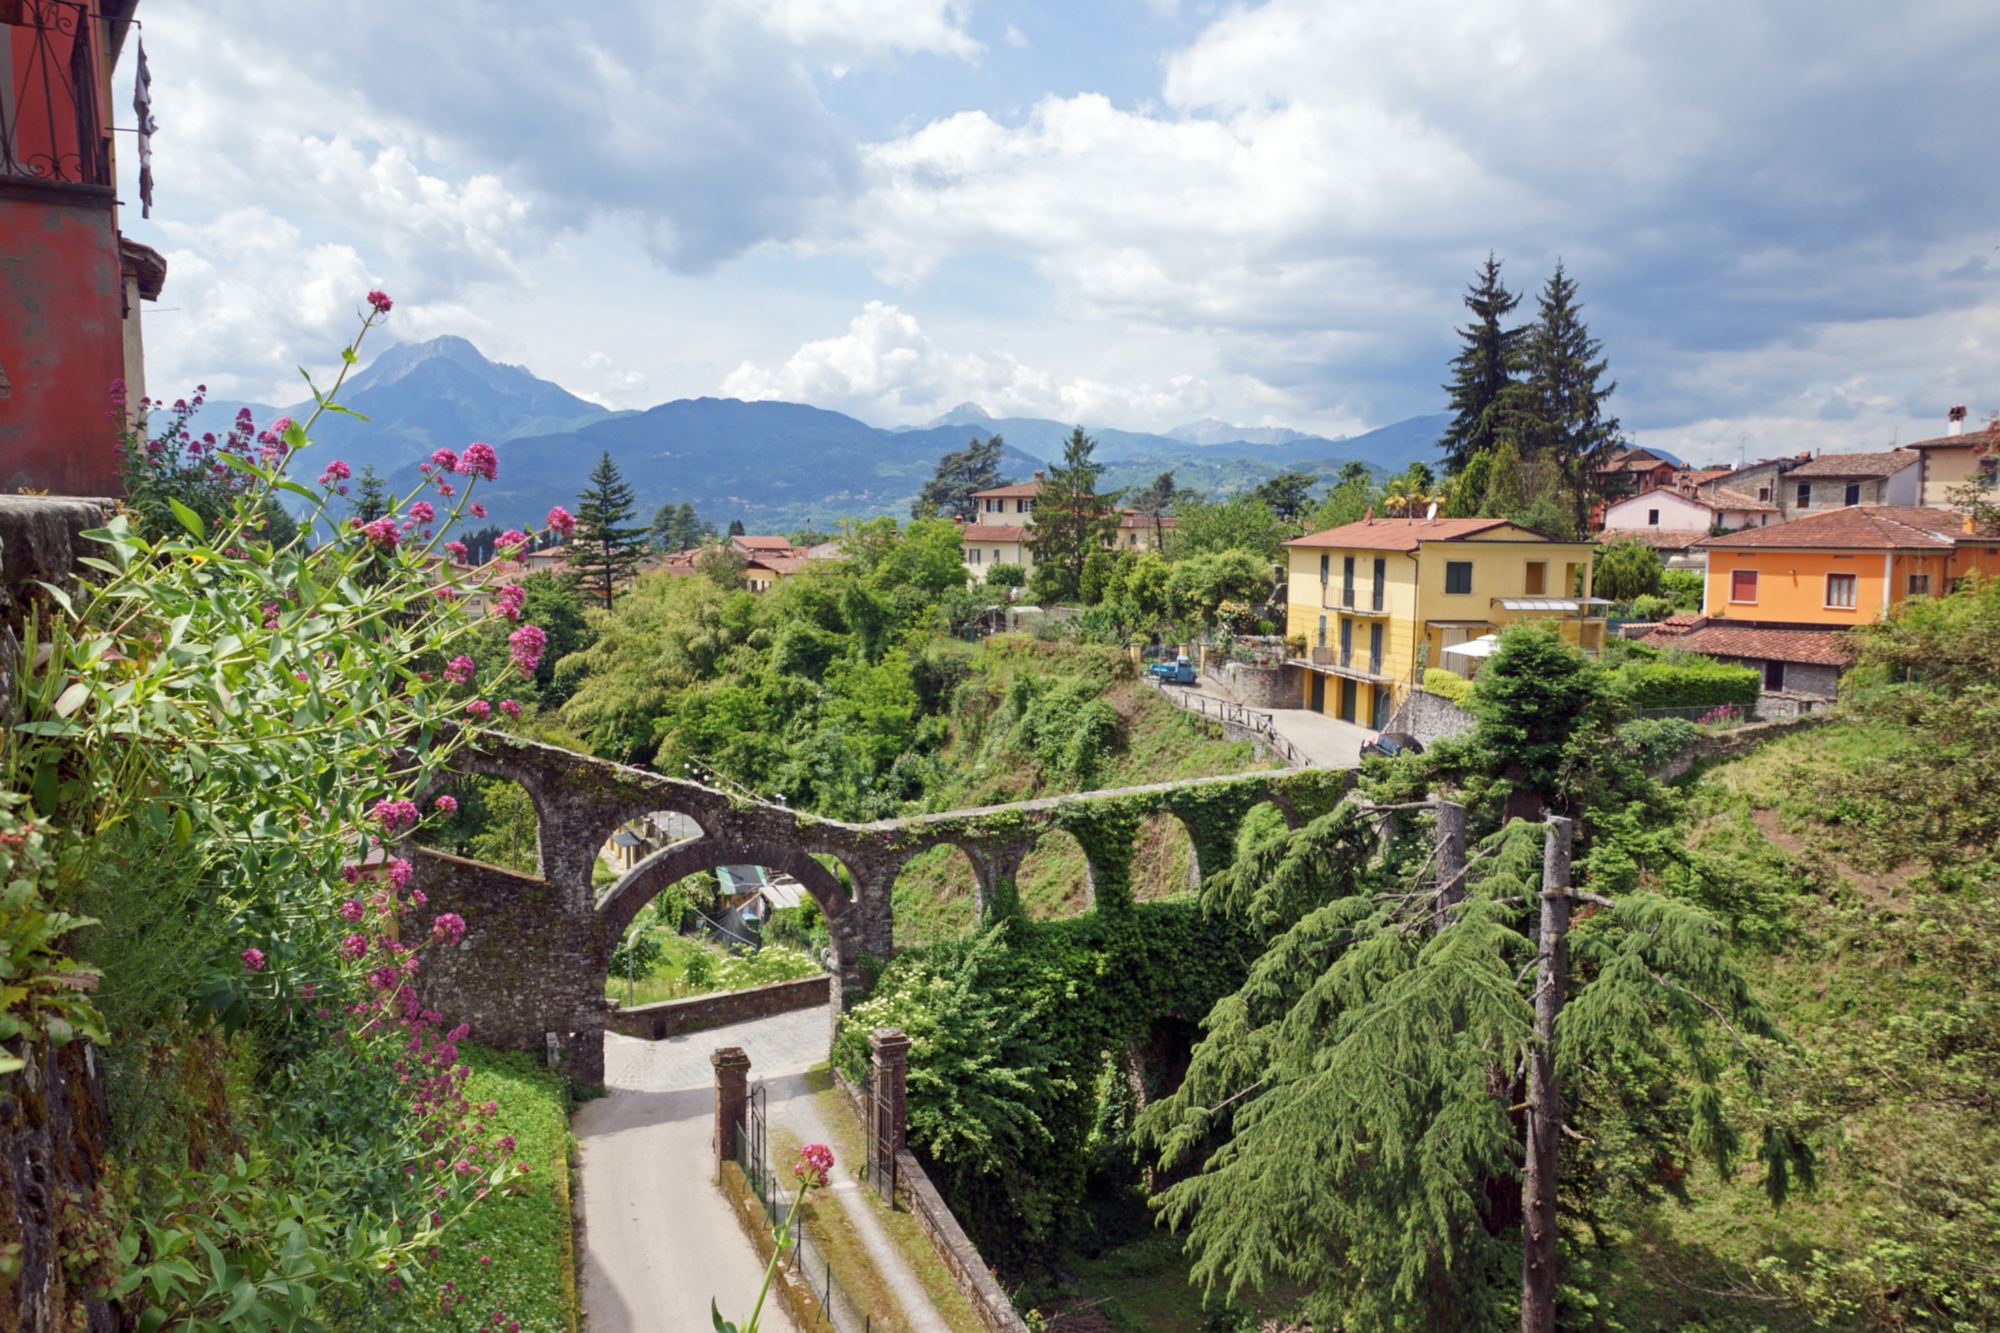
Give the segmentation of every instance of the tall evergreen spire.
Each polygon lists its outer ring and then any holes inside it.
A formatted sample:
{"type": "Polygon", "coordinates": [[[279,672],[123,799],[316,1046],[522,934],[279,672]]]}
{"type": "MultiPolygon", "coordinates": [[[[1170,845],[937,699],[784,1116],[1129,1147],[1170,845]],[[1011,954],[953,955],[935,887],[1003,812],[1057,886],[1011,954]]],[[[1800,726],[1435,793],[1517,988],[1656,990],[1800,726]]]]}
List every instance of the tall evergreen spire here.
{"type": "Polygon", "coordinates": [[[1521,369],[1523,329],[1504,329],[1501,321],[1517,307],[1522,297],[1507,290],[1500,276],[1501,263],[1491,252],[1463,300],[1475,320],[1458,331],[1465,347],[1452,361],[1453,379],[1447,386],[1453,418],[1439,442],[1447,474],[1461,471],[1476,452],[1495,448],[1519,385],[1515,375],[1521,369]]]}
{"type": "Polygon", "coordinates": [[[1618,419],[1604,414],[1604,402],[1616,389],[1616,381],[1599,384],[1609,365],[1581,317],[1576,285],[1559,262],[1537,299],[1537,320],[1528,329],[1524,347],[1525,377],[1515,422],[1527,451],[1549,454],[1560,467],[1580,530],[1586,525],[1591,501],[1599,489],[1596,472],[1620,444],[1618,419]]]}
{"type": "Polygon", "coordinates": [[[575,529],[564,558],[568,569],[581,575],[582,584],[610,610],[616,586],[632,573],[645,546],[647,529],[625,526],[634,515],[634,494],[607,450],[590,474],[590,486],[580,494],[575,529]]]}

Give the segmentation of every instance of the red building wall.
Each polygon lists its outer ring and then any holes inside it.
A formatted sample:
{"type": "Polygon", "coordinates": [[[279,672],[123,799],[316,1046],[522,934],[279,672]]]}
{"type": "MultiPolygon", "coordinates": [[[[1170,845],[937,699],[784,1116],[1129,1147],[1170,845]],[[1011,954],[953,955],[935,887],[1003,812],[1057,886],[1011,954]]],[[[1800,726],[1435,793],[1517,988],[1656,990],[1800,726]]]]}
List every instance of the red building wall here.
{"type": "Polygon", "coordinates": [[[99,207],[21,197],[41,192],[69,194],[63,186],[33,188],[0,178],[0,371],[7,383],[0,391],[0,493],[25,488],[64,494],[110,495],[118,493],[118,424],[111,417],[110,386],[124,376],[123,286],[113,214],[107,198],[99,207]]]}

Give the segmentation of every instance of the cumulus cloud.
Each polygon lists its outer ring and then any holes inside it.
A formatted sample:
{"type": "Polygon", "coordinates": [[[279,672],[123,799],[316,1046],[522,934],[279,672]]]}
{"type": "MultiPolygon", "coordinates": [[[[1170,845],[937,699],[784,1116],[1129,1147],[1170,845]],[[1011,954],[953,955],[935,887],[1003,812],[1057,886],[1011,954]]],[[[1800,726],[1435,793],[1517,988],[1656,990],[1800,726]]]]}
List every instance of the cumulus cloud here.
{"type": "Polygon", "coordinates": [[[1177,376],[1160,385],[1113,384],[1082,378],[1063,379],[1002,352],[959,352],[946,349],[922,329],[915,318],[895,306],[874,300],[853,319],[846,334],[805,343],[783,363],[766,368],[747,360],[723,380],[722,393],[740,398],[809,402],[880,422],[908,425],[940,414],[961,402],[976,402],[994,416],[1037,416],[1084,422],[1181,419],[1207,411],[1215,398],[1197,376],[1177,376]]]}
{"type": "Polygon", "coordinates": [[[870,191],[821,241],[873,250],[885,275],[913,285],[952,255],[1001,253],[1034,263],[1076,317],[1137,320],[1237,337],[1244,358],[1316,359],[1307,343],[1339,353],[1313,372],[1326,392],[1349,392],[1374,371],[1377,406],[1428,407],[1459,286],[1489,245],[1514,258],[1517,285],[1566,256],[1625,370],[1626,401],[1651,414],[1697,416],[1711,404],[1679,402],[1642,367],[1684,351],[1719,356],[1794,340],[1814,325],[1910,317],[1991,302],[1993,290],[1945,276],[1990,247],[2000,183],[1972,169],[1988,155],[1968,106],[1981,102],[1987,74],[1962,54],[2000,38],[2000,9],[1933,4],[1911,11],[1843,10],[1837,20],[1804,1],[1749,7],[1713,0],[1687,6],[1528,0],[1469,7],[1447,0],[1343,5],[1277,0],[1228,10],[1166,64],[1161,107],[1124,108],[1095,93],[1043,98],[1020,124],[966,110],[867,148],[870,191]]]}

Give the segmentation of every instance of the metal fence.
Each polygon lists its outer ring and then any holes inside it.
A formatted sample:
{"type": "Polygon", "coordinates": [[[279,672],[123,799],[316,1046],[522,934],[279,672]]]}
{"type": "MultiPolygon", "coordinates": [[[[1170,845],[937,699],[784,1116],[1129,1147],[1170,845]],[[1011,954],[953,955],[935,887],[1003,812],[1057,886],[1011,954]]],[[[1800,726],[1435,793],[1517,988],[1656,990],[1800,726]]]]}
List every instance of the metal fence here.
{"type": "Polygon", "coordinates": [[[1310,767],[1311,760],[1287,739],[1276,732],[1272,714],[1234,702],[1172,687],[1158,677],[1145,677],[1166,699],[1180,707],[1216,721],[1241,727],[1263,738],[1288,767],[1310,767]]]}
{"type": "Polygon", "coordinates": [[[1654,708],[1634,708],[1631,713],[1635,719],[1648,718],[1678,718],[1718,728],[1729,728],[1761,720],[1753,709],[1737,704],[1718,704],[1697,706],[1654,708]]]}
{"type": "MultiPolygon", "coordinates": [[[[873,1333],[873,1318],[840,1283],[802,1215],[793,1221],[790,1235],[791,1245],[780,1262],[810,1289],[820,1309],[816,1327],[831,1327],[841,1333],[873,1333]]],[[[747,1104],[747,1120],[736,1125],[736,1159],[771,1225],[775,1227],[790,1211],[794,1195],[783,1188],[770,1163],[765,1108],[765,1088],[760,1084],[751,1090],[747,1104]]]]}

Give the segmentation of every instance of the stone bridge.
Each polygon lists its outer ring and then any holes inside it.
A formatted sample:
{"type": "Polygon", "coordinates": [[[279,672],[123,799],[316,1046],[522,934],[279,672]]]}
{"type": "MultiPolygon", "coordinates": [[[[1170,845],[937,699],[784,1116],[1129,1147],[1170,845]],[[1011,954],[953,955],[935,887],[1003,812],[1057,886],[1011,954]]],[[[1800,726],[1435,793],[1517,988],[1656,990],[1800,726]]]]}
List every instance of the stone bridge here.
{"type": "Polygon", "coordinates": [[[1228,864],[1243,815],[1260,802],[1273,802],[1293,828],[1333,807],[1353,778],[1350,772],[1292,769],[1095,792],[864,824],[838,822],[541,744],[487,733],[452,761],[461,773],[514,780],[528,793],[539,819],[541,874],[528,875],[414,846],[404,848],[433,911],[457,911],[468,923],[465,938],[429,963],[418,979],[426,1004],[470,1025],[473,1039],[490,1046],[546,1053],[580,1082],[602,1082],[607,960],[638,912],[664,888],[689,875],[727,865],[760,865],[794,876],[813,894],[825,917],[832,943],[834,995],[844,1009],[864,993],[862,957],[888,958],[896,947],[891,889],[909,859],[941,843],[961,848],[976,871],[976,909],[982,920],[1020,910],[1014,880],[1024,857],[1051,831],[1067,831],[1085,850],[1090,911],[1130,911],[1132,846],[1141,822],[1162,811],[1178,818],[1190,834],[1198,876],[1228,864]],[[603,842],[626,821],[662,810],[685,814],[701,831],[650,856],[600,895],[592,880],[603,842]],[[846,883],[821,858],[844,868],[846,883]]]}

